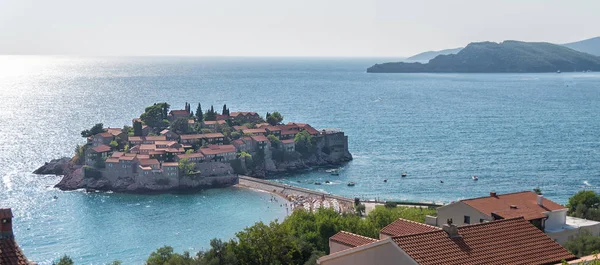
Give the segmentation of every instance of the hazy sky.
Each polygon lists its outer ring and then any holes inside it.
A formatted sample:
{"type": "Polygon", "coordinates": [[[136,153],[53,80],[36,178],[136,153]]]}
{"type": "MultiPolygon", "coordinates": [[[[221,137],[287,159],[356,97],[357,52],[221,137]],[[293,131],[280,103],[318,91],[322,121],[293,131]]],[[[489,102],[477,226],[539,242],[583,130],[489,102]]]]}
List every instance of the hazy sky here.
{"type": "Polygon", "coordinates": [[[408,56],[423,51],[459,47],[474,41],[500,41],[509,39],[563,43],[600,36],[600,0],[454,0],[427,1],[375,0],[305,0],[299,1],[277,0],[172,0],[166,1],[144,0],[0,0],[0,54],[72,54],[95,55],[195,55],[218,56],[408,56]]]}

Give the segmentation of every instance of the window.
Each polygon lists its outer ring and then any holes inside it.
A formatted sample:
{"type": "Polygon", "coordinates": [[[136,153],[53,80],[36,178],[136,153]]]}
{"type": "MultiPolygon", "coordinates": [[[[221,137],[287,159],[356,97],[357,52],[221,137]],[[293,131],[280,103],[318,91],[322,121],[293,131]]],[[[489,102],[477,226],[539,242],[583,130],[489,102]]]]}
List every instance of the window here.
{"type": "Polygon", "coordinates": [[[464,216],[464,222],[462,223],[469,224],[470,224],[470,216],[464,216]]]}

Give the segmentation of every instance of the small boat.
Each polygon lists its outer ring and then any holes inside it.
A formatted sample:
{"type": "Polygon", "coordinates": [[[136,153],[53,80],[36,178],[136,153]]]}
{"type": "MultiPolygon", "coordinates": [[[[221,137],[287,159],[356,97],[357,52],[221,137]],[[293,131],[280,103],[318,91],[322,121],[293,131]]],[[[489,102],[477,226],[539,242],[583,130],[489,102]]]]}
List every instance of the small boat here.
{"type": "Polygon", "coordinates": [[[332,174],[330,175],[338,176],[339,174],[339,170],[335,169],[337,170],[334,170],[330,172],[332,174]]]}
{"type": "Polygon", "coordinates": [[[556,72],[559,74],[562,72],[559,70],[556,72]]]}
{"type": "Polygon", "coordinates": [[[321,183],[319,182],[315,182],[314,185],[321,185],[321,183]]]}
{"type": "Polygon", "coordinates": [[[387,182],[387,179],[384,179],[384,182],[387,182]]]}
{"type": "Polygon", "coordinates": [[[330,184],[331,182],[327,180],[328,181],[325,181],[326,184],[330,184]]]}
{"type": "Polygon", "coordinates": [[[440,180],[440,183],[444,183],[444,181],[442,180],[440,180]]]}
{"type": "Polygon", "coordinates": [[[476,176],[472,176],[472,179],[475,181],[479,180],[478,179],[478,177],[476,176]]]}
{"type": "Polygon", "coordinates": [[[53,196],[53,199],[56,200],[58,199],[58,196],[53,196]]]}
{"type": "Polygon", "coordinates": [[[407,175],[406,171],[405,173],[404,171],[401,175],[401,177],[406,177],[407,175]]]}
{"type": "Polygon", "coordinates": [[[346,185],[351,187],[354,186],[355,186],[355,182],[350,182],[346,185]]]}

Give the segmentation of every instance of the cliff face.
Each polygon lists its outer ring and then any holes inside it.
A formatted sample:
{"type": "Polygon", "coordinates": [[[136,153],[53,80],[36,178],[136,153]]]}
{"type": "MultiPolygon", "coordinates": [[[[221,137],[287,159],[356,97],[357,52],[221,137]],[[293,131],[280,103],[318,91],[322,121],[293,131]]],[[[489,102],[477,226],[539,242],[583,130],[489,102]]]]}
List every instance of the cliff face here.
{"type": "Polygon", "coordinates": [[[487,42],[472,43],[456,54],[438,55],[425,64],[417,63],[405,63],[404,62],[377,64],[367,69],[369,73],[494,73],[530,73],[563,71],[561,72],[584,71],[600,71],[600,57],[577,51],[559,45],[548,43],[536,43],[513,41],[507,41],[500,43],[487,42]]]}
{"type": "Polygon", "coordinates": [[[86,177],[81,166],[76,166],[72,165],[65,167],[65,174],[63,178],[55,187],[64,190],[87,189],[91,190],[110,191],[129,193],[154,193],[178,191],[193,191],[210,188],[214,188],[230,186],[237,183],[237,176],[233,174],[233,170],[228,163],[212,162],[206,162],[201,165],[199,169],[202,173],[193,175],[184,175],[176,177],[165,178],[161,174],[159,178],[151,175],[147,176],[132,177],[122,177],[103,173],[101,177],[86,177]]]}

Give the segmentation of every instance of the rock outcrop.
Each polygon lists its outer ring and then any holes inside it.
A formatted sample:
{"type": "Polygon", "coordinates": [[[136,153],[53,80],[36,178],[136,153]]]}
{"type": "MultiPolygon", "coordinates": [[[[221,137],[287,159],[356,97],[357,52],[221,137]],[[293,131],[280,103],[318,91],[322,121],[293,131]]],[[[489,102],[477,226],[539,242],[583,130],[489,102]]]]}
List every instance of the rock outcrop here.
{"type": "Polygon", "coordinates": [[[65,170],[64,170],[67,165],[71,159],[72,158],[65,157],[58,159],[54,159],[49,162],[47,162],[42,166],[34,171],[33,172],[34,174],[45,175],[64,175],[65,170]]]}

